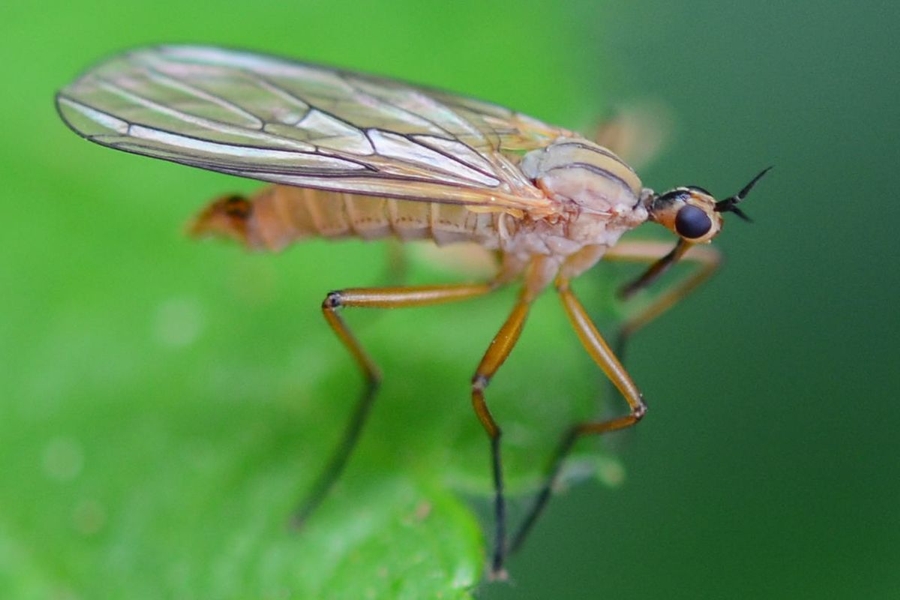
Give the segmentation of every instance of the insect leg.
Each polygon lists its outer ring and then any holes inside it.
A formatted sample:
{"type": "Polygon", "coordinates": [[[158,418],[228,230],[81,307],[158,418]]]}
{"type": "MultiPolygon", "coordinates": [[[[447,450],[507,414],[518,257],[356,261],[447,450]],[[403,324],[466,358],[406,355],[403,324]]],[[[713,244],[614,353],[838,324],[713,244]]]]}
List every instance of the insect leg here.
{"type": "Polygon", "coordinates": [[[660,257],[651,264],[639,277],[622,287],[619,291],[619,297],[627,299],[639,291],[649,286],[661,276],[685,254],[693,245],[680,238],[675,246],[666,254],[660,257]]]}
{"type": "Polygon", "coordinates": [[[350,353],[365,377],[365,386],[359,398],[339,444],[294,517],[294,524],[301,525],[325,498],[340,476],[359,438],[381,381],[381,374],[377,366],[348,327],[338,311],[343,307],[390,308],[424,306],[462,300],[485,294],[497,288],[495,284],[463,284],[413,287],[353,288],[329,292],[322,304],[323,315],[331,328],[350,353]]]}
{"type": "MultiPolygon", "coordinates": [[[[614,343],[615,353],[621,361],[624,357],[627,342],[634,333],[658,317],[691,293],[707,280],[717,269],[721,262],[721,254],[712,246],[692,245],[679,255],[684,262],[694,263],[695,269],[673,284],[638,312],[628,318],[620,327],[614,343]]],[[[657,241],[628,241],[620,243],[605,255],[603,259],[625,262],[653,263],[643,275],[620,290],[620,295],[627,298],[647,286],[654,277],[647,277],[661,262],[671,257],[676,250],[670,250],[669,244],[657,241]]]]}
{"type": "Polygon", "coordinates": [[[492,377],[509,355],[520,336],[531,304],[530,294],[523,293],[506,321],[494,338],[482,359],[472,379],[472,401],[474,410],[490,439],[495,496],[495,529],[494,549],[491,562],[491,574],[494,579],[505,579],[505,573],[503,568],[506,552],[506,523],[504,489],[500,444],[501,432],[484,399],[484,391],[489,384],[492,377]]]}
{"type": "Polygon", "coordinates": [[[567,432],[551,459],[544,483],[533,505],[513,539],[510,551],[515,551],[520,547],[547,505],[563,463],[576,441],[581,437],[587,435],[597,435],[630,427],[637,423],[645,414],[646,406],[637,387],[596,328],[583,306],[570,289],[567,279],[558,278],[556,284],[558,293],[571,323],[584,347],[593,360],[604,372],[624,397],[629,406],[629,415],[603,420],[578,423],[567,432]]]}

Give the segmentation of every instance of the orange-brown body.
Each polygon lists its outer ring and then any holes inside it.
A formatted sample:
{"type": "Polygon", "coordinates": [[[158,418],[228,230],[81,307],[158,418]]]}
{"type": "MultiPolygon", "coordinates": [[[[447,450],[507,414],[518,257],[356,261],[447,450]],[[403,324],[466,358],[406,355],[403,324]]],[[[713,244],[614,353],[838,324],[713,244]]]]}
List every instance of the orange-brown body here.
{"type": "Polygon", "coordinates": [[[472,211],[462,205],[416,202],[278,185],[265,187],[246,200],[234,197],[225,197],[213,203],[198,216],[191,230],[197,234],[224,234],[237,239],[252,249],[278,251],[295,242],[316,237],[332,239],[353,237],[370,240],[392,237],[402,241],[430,240],[439,245],[457,242],[470,241],[495,249],[499,247],[501,232],[515,223],[505,213],[472,211]]]}

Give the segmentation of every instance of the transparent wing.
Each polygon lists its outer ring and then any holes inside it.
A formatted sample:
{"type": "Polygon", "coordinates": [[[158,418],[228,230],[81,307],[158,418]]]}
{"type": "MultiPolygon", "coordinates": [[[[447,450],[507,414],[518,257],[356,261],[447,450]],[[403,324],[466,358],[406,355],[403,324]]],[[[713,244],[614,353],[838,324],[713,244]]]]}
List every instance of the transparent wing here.
{"type": "Polygon", "coordinates": [[[529,150],[544,147],[558,137],[575,135],[495,105],[428,88],[251,53],[209,47],[163,46],[136,50],[104,61],[57,94],[58,111],[69,126],[83,137],[106,146],[207,169],[282,184],[416,200],[466,204],[474,207],[535,213],[553,212],[554,204],[516,168],[520,156],[529,150]]]}

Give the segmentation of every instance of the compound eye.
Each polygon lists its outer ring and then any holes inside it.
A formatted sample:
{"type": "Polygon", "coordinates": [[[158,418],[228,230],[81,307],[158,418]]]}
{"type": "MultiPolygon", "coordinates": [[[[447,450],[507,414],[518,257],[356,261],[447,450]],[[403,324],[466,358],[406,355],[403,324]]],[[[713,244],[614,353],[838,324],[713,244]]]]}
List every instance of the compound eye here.
{"type": "Polygon", "coordinates": [[[675,220],[675,230],[681,236],[687,239],[694,239],[701,238],[709,232],[712,226],[712,221],[705,211],[693,205],[687,204],[678,210],[675,220]]]}

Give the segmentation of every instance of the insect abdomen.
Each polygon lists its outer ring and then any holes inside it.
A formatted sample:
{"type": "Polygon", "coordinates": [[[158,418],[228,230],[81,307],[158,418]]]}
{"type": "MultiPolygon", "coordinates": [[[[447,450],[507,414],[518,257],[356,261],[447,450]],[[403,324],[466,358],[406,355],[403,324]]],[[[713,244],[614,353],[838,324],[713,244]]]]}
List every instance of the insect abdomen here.
{"type": "Polygon", "coordinates": [[[391,237],[407,240],[429,239],[439,244],[463,241],[474,241],[489,245],[498,237],[497,221],[499,214],[474,212],[460,205],[407,201],[287,186],[275,185],[263,189],[249,199],[233,196],[218,199],[197,216],[191,232],[198,235],[212,234],[236,238],[253,249],[278,251],[294,242],[309,238],[337,238],[356,237],[369,240],[391,237]]]}

